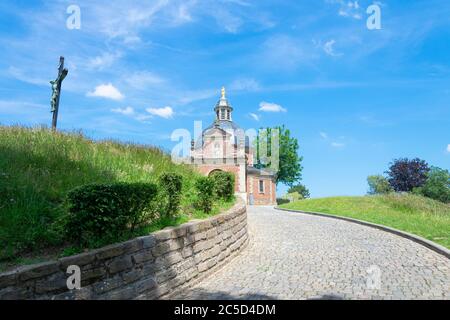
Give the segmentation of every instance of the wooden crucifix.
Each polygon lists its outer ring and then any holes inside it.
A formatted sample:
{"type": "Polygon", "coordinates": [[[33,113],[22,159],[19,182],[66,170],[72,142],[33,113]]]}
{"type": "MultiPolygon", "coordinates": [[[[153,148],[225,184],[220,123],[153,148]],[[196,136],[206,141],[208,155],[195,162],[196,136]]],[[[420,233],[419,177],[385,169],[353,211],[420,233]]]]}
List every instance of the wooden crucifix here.
{"type": "Polygon", "coordinates": [[[61,56],[60,59],[58,71],[58,75],[56,79],[57,80],[50,81],[51,87],[52,85],[51,107],[51,112],[53,113],[52,124],[52,130],[56,130],[57,122],[59,107],[60,95],[61,89],[61,85],[68,73],[68,70],[64,68],[64,57],[61,56]]]}

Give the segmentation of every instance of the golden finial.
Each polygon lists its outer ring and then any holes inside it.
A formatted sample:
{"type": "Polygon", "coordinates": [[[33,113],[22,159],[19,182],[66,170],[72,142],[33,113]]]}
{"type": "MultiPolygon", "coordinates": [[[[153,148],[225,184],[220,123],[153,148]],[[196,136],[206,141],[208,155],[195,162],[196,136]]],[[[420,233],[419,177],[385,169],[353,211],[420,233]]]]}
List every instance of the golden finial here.
{"type": "Polygon", "coordinates": [[[225,93],[226,95],[225,87],[222,87],[221,92],[221,98],[224,99],[225,99],[225,93]]]}

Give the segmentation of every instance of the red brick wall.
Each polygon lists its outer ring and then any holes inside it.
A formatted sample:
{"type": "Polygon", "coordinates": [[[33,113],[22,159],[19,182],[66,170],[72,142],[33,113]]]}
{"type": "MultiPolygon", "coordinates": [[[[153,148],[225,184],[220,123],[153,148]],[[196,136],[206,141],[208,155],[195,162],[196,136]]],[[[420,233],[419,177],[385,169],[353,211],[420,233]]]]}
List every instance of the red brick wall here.
{"type": "Polygon", "coordinates": [[[250,194],[253,194],[254,205],[272,205],[276,204],[276,185],[274,181],[270,177],[258,176],[249,176],[247,182],[248,196],[250,200],[250,194]],[[264,193],[260,193],[259,186],[259,182],[260,180],[264,181],[264,193]]]}

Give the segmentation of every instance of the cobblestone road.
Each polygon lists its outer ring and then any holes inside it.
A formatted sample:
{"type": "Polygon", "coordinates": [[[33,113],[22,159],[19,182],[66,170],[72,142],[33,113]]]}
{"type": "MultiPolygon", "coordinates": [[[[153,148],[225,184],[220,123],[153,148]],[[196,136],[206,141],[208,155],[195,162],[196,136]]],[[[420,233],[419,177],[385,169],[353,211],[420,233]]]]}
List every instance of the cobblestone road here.
{"type": "Polygon", "coordinates": [[[413,299],[450,299],[450,260],[416,243],[392,234],[368,227],[344,221],[321,217],[278,211],[269,207],[250,207],[248,214],[250,244],[231,262],[205,280],[193,287],[170,298],[175,299],[413,299]]]}

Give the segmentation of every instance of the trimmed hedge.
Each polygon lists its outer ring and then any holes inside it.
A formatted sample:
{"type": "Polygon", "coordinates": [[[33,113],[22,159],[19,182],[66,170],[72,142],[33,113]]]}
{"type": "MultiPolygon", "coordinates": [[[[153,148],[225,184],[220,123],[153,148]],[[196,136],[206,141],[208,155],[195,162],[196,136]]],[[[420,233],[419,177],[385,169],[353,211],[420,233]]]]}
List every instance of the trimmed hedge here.
{"type": "Polygon", "coordinates": [[[211,212],[214,199],[215,187],[214,181],[209,177],[201,177],[196,180],[195,185],[197,192],[197,196],[196,207],[206,213],[210,213],[211,212]]]}
{"type": "Polygon", "coordinates": [[[178,213],[180,205],[182,193],[183,179],[181,175],[174,173],[165,173],[160,176],[159,181],[160,186],[162,195],[161,215],[169,217],[175,217],[178,213]]]}
{"type": "Polygon", "coordinates": [[[290,203],[290,201],[291,200],[282,198],[278,198],[276,199],[277,205],[281,205],[290,203]]]}
{"type": "Polygon", "coordinates": [[[153,203],[157,195],[157,187],[153,184],[135,183],[131,184],[121,183],[115,184],[97,184],[81,186],[69,192],[67,196],[68,216],[65,225],[65,232],[68,238],[76,242],[80,245],[98,245],[115,241],[128,234],[133,232],[136,227],[155,218],[156,213],[152,208],[153,203]]]}
{"type": "Polygon", "coordinates": [[[219,171],[212,174],[211,177],[214,183],[214,191],[217,198],[222,199],[228,201],[232,199],[234,195],[235,183],[235,178],[233,174],[228,172],[219,171]]]}

